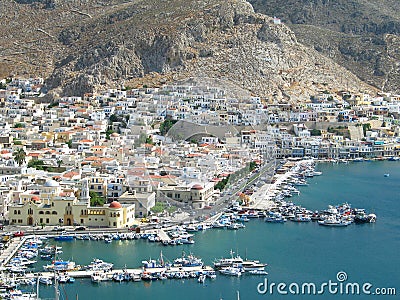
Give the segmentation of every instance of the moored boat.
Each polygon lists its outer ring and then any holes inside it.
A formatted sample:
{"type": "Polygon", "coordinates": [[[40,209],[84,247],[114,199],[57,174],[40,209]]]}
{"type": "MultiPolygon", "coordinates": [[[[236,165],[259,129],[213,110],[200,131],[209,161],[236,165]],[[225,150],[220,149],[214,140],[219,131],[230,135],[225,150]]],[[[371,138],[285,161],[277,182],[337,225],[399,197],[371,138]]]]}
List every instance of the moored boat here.
{"type": "Polygon", "coordinates": [[[221,274],[233,276],[241,276],[242,274],[241,268],[233,267],[226,267],[219,270],[219,271],[221,274]]]}

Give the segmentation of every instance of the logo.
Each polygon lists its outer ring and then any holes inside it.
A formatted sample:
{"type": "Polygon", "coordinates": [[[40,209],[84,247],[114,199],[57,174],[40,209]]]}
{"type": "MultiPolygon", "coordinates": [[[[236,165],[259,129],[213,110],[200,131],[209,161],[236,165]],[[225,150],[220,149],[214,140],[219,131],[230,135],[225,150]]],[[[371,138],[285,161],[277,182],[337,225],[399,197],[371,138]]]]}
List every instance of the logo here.
{"type": "Polygon", "coordinates": [[[329,280],[321,283],[307,282],[298,283],[294,282],[290,283],[281,282],[277,283],[268,281],[266,277],[263,282],[260,282],[257,286],[257,293],[264,295],[268,294],[271,295],[276,294],[285,295],[289,294],[294,295],[321,295],[325,294],[340,295],[396,295],[396,288],[392,287],[374,287],[372,283],[366,282],[361,283],[355,282],[349,282],[347,273],[343,271],[339,271],[336,275],[336,280],[329,280]]]}

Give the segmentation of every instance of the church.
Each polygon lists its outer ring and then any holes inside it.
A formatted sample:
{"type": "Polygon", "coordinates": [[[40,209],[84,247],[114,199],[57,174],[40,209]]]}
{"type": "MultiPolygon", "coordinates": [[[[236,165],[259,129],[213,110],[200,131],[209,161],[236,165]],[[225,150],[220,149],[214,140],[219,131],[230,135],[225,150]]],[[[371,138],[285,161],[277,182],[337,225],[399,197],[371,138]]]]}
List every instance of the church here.
{"type": "Polygon", "coordinates": [[[90,206],[90,201],[88,179],[84,178],[81,183],[80,197],[75,196],[80,193],[76,189],[69,187],[62,187],[56,180],[47,180],[39,189],[39,193],[27,198],[20,195],[18,203],[14,203],[9,206],[9,221],[11,225],[60,225],[71,226],[75,225],[93,227],[125,228],[133,225],[135,218],[135,204],[122,204],[116,201],[100,206],[94,207],[90,206]]]}

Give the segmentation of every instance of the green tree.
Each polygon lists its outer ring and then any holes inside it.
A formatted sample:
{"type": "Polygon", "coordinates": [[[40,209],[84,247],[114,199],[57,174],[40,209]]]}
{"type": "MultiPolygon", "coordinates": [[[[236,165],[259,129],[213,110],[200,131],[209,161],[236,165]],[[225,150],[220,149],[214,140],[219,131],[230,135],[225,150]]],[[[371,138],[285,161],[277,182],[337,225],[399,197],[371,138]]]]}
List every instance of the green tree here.
{"type": "Polygon", "coordinates": [[[154,145],[154,144],[153,140],[151,136],[147,136],[149,137],[146,137],[145,143],[148,144],[154,145]]]}
{"type": "Polygon", "coordinates": [[[13,154],[15,162],[20,166],[25,162],[26,154],[26,153],[23,148],[17,148],[14,152],[13,154]]]}
{"type": "Polygon", "coordinates": [[[36,159],[32,160],[28,162],[28,167],[34,168],[38,170],[44,170],[44,161],[36,159]]]}
{"type": "Polygon", "coordinates": [[[116,131],[110,129],[106,131],[106,139],[109,140],[110,140],[110,135],[116,131]]]}
{"type": "Polygon", "coordinates": [[[161,135],[166,135],[169,130],[177,121],[177,120],[166,119],[163,123],[161,123],[160,127],[160,131],[161,135]]]}
{"type": "Polygon", "coordinates": [[[99,196],[99,194],[98,193],[93,191],[89,191],[90,201],[90,205],[93,206],[103,206],[105,202],[105,201],[104,197],[99,196]]]}
{"type": "Polygon", "coordinates": [[[14,128],[23,128],[26,126],[22,123],[16,123],[14,126],[14,128]]]}
{"type": "Polygon", "coordinates": [[[321,136],[321,130],[316,129],[312,129],[310,133],[312,137],[313,136],[321,136]]]}
{"type": "Polygon", "coordinates": [[[367,131],[371,130],[371,124],[369,123],[365,123],[361,126],[363,126],[363,133],[365,137],[367,131]]]}
{"type": "Polygon", "coordinates": [[[53,102],[48,105],[48,108],[51,108],[59,106],[59,102],[57,101],[53,102]]]}
{"type": "Polygon", "coordinates": [[[165,209],[165,204],[161,202],[156,202],[156,204],[150,209],[152,213],[156,214],[159,213],[163,212],[165,209]]]}
{"type": "Polygon", "coordinates": [[[69,140],[67,143],[68,147],[71,148],[72,148],[72,140],[69,140]]]}

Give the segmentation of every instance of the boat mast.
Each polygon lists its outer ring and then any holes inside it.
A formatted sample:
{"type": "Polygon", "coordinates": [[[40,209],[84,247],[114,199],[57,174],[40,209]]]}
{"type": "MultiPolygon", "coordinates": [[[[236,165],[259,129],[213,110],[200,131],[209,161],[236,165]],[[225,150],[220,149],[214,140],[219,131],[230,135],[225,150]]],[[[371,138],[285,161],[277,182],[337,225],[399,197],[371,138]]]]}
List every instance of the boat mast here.
{"type": "Polygon", "coordinates": [[[56,258],[57,252],[57,245],[55,245],[54,260],[54,265],[53,269],[54,275],[54,279],[55,295],[55,300],[59,300],[59,297],[60,293],[58,287],[58,283],[55,265],[57,260],[56,258]]]}

